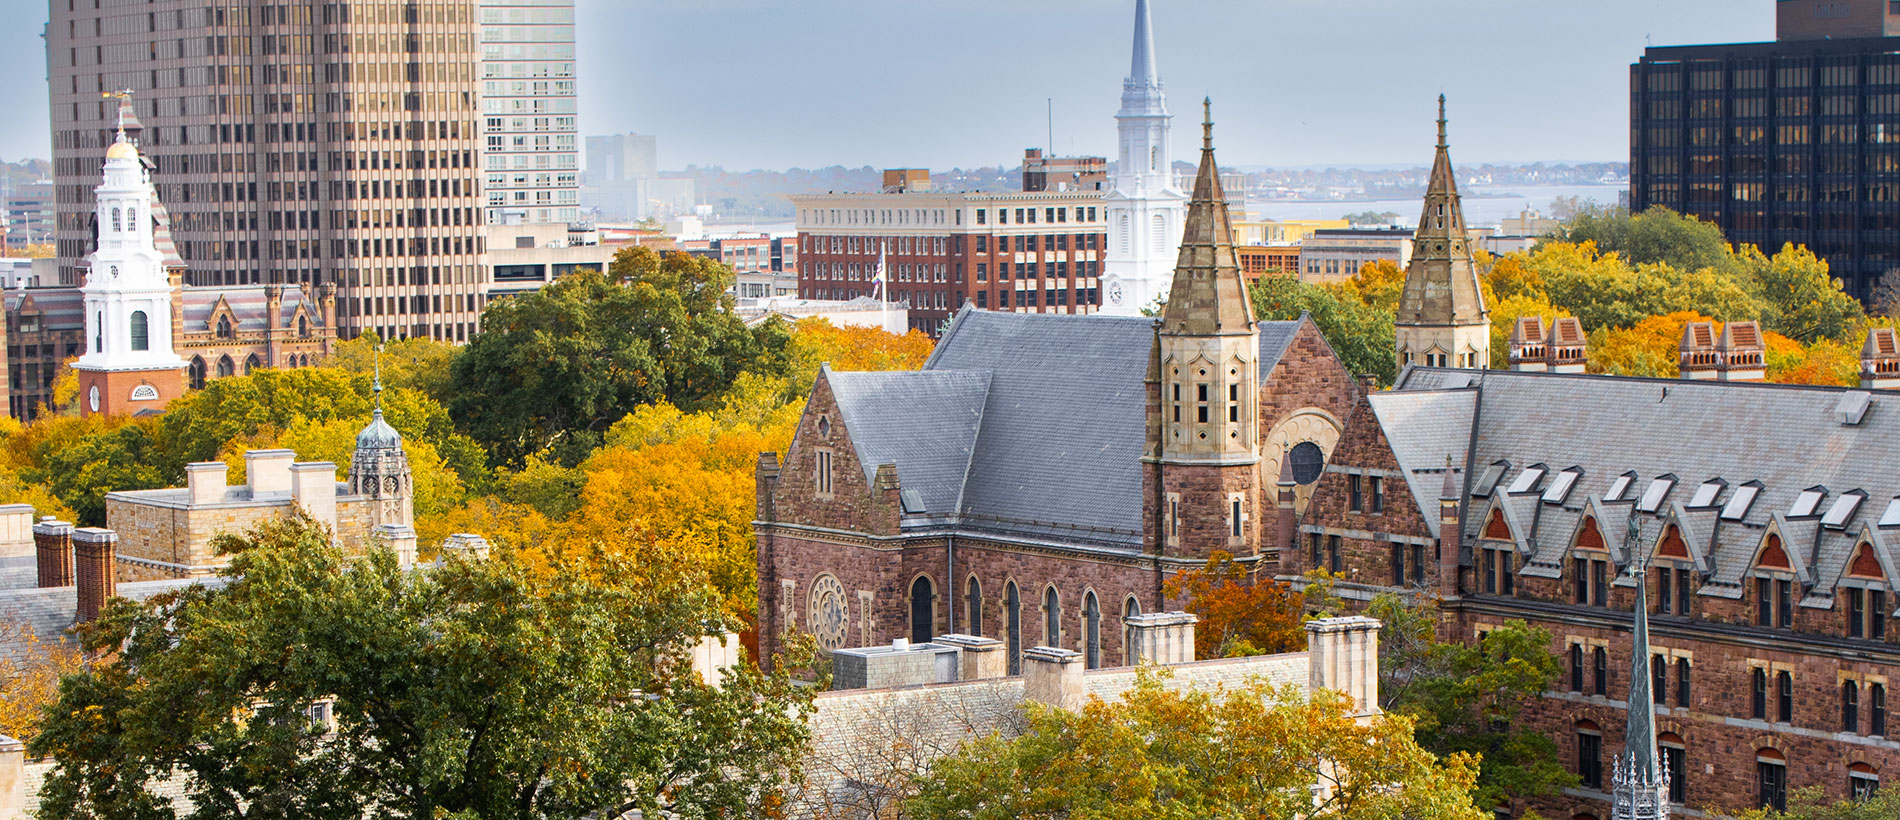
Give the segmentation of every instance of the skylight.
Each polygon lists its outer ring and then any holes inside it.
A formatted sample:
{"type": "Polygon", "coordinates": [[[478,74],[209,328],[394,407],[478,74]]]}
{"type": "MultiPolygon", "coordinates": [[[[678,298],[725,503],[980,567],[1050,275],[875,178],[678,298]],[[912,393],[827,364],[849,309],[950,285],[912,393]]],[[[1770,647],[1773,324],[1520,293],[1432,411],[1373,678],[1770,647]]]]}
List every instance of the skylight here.
{"type": "Polygon", "coordinates": [[[1852,518],[1865,496],[1862,492],[1851,492],[1838,497],[1823,517],[1822,522],[1824,527],[1836,529],[1844,528],[1848,520],[1852,518]]]}
{"type": "Polygon", "coordinates": [[[1634,479],[1634,473],[1616,476],[1605,495],[1603,499],[1607,502],[1621,501],[1634,479]]]}
{"type": "Polygon", "coordinates": [[[1561,504],[1565,502],[1569,493],[1582,473],[1573,467],[1558,473],[1543,494],[1542,499],[1545,503],[1561,504]]]}
{"type": "Polygon", "coordinates": [[[1488,466],[1473,486],[1472,495],[1476,497],[1486,497],[1490,496],[1509,465],[1505,462],[1498,462],[1488,466]]]}
{"type": "Polygon", "coordinates": [[[1637,506],[1640,511],[1647,512],[1652,512],[1656,511],[1675,483],[1675,479],[1671,477],[1660,477],[1653,480],[1643,494],[1637,506]]]}
{"type": "Polygon", "coordinates": [[[1731,495],[1720,515],[1720,519],[1733,521],[1741,520],[1746,516],[1761,488],[1757,485],[1747,484],[1737,488],[1731,495]]]}
{"type": "Polygon", "coordinates": [[[1506,490],[1508,494],[1519,494],[1529,492],[1534,490],[1546,471],[1544,467],[1538,466],[1532,466],[1523,470],[1506,490]]]}
{"type": "Polygon", "coordinates": [[[1719,481],[1710,481],[1702,484],[1698,487],[1688,506],[1690,508],[1703,508],[1716,506],[1717,500],[1725,485],[1719,481]]]}
{"type": "Polygon", "coordinates": [[[1801,491],[1787,515],[1792,518],[1799,518],[1812,516],[1825,496],[1825,491],[1818,488],[1812,488],[1801,491]]]}
{"type": "Polygon", "coordinates": [[[1878,524],[1881,528],[1900,526],[1900,496],[1897,496],[1890,501],[1878,524]]]}

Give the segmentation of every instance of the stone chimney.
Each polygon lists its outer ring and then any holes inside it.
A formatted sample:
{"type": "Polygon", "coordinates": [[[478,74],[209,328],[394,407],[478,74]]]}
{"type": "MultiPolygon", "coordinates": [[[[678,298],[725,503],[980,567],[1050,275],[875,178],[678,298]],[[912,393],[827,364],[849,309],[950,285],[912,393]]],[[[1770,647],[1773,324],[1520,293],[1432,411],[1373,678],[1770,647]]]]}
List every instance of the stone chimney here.
{"type": "Polygon", "coordinates": [[[113,530],[100,528],[78,528],[72,532],[77,607],[76,618],[81,624],[96,619],[107,600],[116,595],[116,547],[119,537],[113,530]]]}
{"type": "Polygon", "coordinates": [[[1525,371],[1543,371],[1547,369],[1546,356],[1546,334],[1541,316],[1523,316],[1514,323],[1509,344],[1509,363],[1512,370],[1525,371]]]}
{"type": "Polygon", "coordinates": [[[290,468],[292,497],[296,506],[312,519],[335,532],[337,525],[336,484],[337,468],[334,462],[306,462],[292,464],[290,468]]]}
{"type": "Polygon", "coordinates": [[[1129,656],[1132,665],[1169,665],[1193,662],[1196,658],[1195,646],[1197,616],[1187,612],[1178,611],[1130,616],[1125,621],[1130,639],[1129,656]]]}
{"type": "Polygon", "coordinates": [[[1736,321],[1725,324],[1718,343],[1718,379],[1727,381],[1765,382],[1764,343],[1758,323],[1751,321],[1736,321]]]}
{"type": "Polygon", "coordinates": [[[957,647],[961,653],[959,680],[977,680],[1007,677],[1007,668],[1006,644],[1000,640],[963,634],[938,635],[932,639],[933,643],[957,647]]]}
{"type": "Polygon", "coordinates": [[[415,565],[418,560],[418,537],[412,526],[398,523],[386,523],[375,526],[372,531],[374,541],[387,547],[396,554],[400,566],[406,569],[415,565]]]}
{"type": "Polygon", "coordinates": [[[20,740],[0,735],[0,820],[18,820],[29,816],[25,810],[27,779],[26,775],[24,745],[20,740]]]}
{"type": "Polygon", "coordinates": [[[11,557],[23,557],[35,553],[33,527],[35,522],[34,509],[30,504],[0,504],[0,556],[11,557]]]}
{"type": "Polygon", "coordinates": [[[1461,594],[1461,574],[1460,555],[1462,544],[1459,515],[1461,490],[1451,457],[1447,455],[1439,496],[1438,534],[1438,586],[1440,595],[1449,598],[1456,597],[1461,594]]]}
{"type": "Polygon", "coordinates": [[[245,453],[246,473],[252,499],[289,498],[292,490],[291,468],[295,460],[295,453],[287,448],[266,450],[252,450],[245,453]]]}
{"type": "Polygon", "coordinates": [[[1717,378],[1718,358],[1715,343],[1715,333],[1710,322],[1690,322],[1685,325],[1682,338],[1679,345],[1679,374],[1681,378],[1692,380],[1712,380],[1717,378]]]}
{"type": "Polygon", "coordinates": [[[1560,317],[1554,322],[1546,344],[1548,369],[1552,372],[1565,373],[1585,373],[1587,362],[1587,338],[1580,320],[1574,317],[1560,317]]]}
{"type": "Polygon", "coordinates": [[[1893,328],[1883,327],[1869,328],[1861,353],[1861,365],[1860,384],[1863,389],[1900,389],[1900,336],[1893,328]]]}
{"type": "Polygon", "coordinates": [[[228,465],[221,461],[186,464],[189,503],[194,506],[215,503],[223,501],[228,484],[228,465]]]}
{"type": "Polygon", "coordinates": [[[37,560],[37,586],[43,588],[73,586],[73,567],[72,524],[48,516],[33,526],[37,560]]]}
{"type": "Polygon", "coordinates": [[[452,555],[456,555],[472,561],[483,561],[489,557],[490,545],[486,539],[478,534],[466,533],[457,533],[446,537],[441,549],[441,557],[445,559],[452,555]]]}
{"type": "Polygon", "coordinates": [[[775,520],[774,495],[781,473],[777,452],[760,452],[755,469],[756,520],[769,522],[775,520]]]}
{"type": "Polygon", "coordinates": [[[1351,697],[1354,717],[1367,717],[1379,713],[1379,620],[1362,616],[1348,616],[1307,621],[1310,690],[1332,689],[1351,697]]]}
{"type": "Polygon", "coordinates": [[[1056,708],[1078,711],[1087,703],[1087,688],[1084,679],[1084,659],[1081,653],[1070,650],[1038,645],[1023,654],[1024,699],[1040,702],[1056,708]]]}
{"type": "Polygon", "coordinates": [[[1276,547],[1281,551],[1283,566],[1287,555],[1298,552],[1297,535],[1297,513],[1296,508],[1297,488],[1290,462],[1290,450],[1284,450],[1282,456],[1279,474],[1276,485],[1276,526],[1275,531],[1276,547]]]}

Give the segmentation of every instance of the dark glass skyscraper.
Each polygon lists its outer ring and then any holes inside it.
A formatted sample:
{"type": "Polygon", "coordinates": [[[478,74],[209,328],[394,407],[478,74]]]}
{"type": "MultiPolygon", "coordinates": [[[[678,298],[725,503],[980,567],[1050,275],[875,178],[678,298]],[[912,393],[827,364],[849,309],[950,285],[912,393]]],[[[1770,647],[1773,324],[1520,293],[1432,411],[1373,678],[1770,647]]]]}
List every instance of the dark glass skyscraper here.
{"type": "MultiPolygon", "coordinates": [[[[1770,255],[1787,243],[1807,246],[1825,259],[1850,292],[1865,299],[1880,276],[1900,267],[1900,38],[1792,39],[1827,35],[1803,0],[1784,0],[1779,5],[1781,38],[1778,42],[1650,48],[1631,70],[1631,209],[1662,205],[1718,223],[1736,244],[1754,244],[1770,255]]],[[[1868,8],[1885,13],[1885,2],[1868,8]]]]}

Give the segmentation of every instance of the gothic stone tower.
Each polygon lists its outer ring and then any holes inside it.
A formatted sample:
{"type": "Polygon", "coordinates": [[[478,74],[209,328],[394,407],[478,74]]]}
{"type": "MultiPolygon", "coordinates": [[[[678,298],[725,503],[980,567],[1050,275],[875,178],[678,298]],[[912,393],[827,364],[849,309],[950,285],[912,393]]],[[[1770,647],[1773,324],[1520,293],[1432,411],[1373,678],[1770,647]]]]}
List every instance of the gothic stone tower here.
{"type": "Polygon", "coordinates": [[[379,373],[375,383],[376,404],[372,420],[359,434],[350,465],[349,482],[351,491],[371,499],[369,527],[386,539],[399,539],[404,531],[413,543],[413,489],[412,476],[399,433],[385,421],[380,402],[381,385],[379,373]]]}
{"type": "Polygon", "coordinates": [[[157,411],[184,392],[184,361],[172,350],[173,287],[154,236],[155,192],[136,147],[127,136],[122,122],[115,142],[108,150],[101,184],[95,188],[97,237],[95,250],[87,259],[89,270],[82,292],[85,306],[86,352],[73,364],[79,380],[82,410],[87,415],[157,411]]]}
{"type": "Polygon", "coordinates": [[[1182,235],[1186,196],[1175,188],[1169,148],[1170,115],[1156,67],[1148,1],[1137,0],[1130,75],[1124,81],[1120,110],[1116,115],[1119,148],[1118,163],[1105,202],[1109,234],[1103,270],[1103,313],[1136,316],[1167,290],[1171,264],[1182,235]]]}
{"type": "Polygon", "coordinates": [[[1443,95],[1439,99],[1438,140],[1435,158],[1398,309],[1395,343],[1398,366],[1419,365],[1485,369],[1490,365],[1490,325],[1472,256],[1447,145],[1443,95]]]}
{"type": "Polygon", "coordinates": [[[1204,144],[1168,301],[1158,319],[1150,381],[1157,394],[1152,402],[1147,476],[1156,508],[1151,536],[1153,548],[1165,555],[1200,560],[1218,548],[1239,556],[1252,556],[1258,547],[1259,332],[1233,247],[1231,222],[1213,154],[1211,112],[1204,122],[1204,144]]]}

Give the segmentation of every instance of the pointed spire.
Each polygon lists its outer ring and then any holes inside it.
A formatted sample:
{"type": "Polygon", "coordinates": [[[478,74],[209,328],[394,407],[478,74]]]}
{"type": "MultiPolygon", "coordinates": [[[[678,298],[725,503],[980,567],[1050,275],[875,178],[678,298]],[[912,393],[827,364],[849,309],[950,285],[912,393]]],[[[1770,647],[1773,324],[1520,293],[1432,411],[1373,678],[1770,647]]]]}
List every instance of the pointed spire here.
{"type": "Polygon", "coordinates": [[[374,375],[372,391],[375,404],[374,415],[379,419],[382,414],[382,391],[380,359],[384,348],[383,344],[379,342],[374,349],[374,375]]]}
{"type": "Polygon", "coordinates": [[[1455,480],[1452,456],[1447,452],[1439,497],[1440,501],[1455,501],[1458,497],[1458,488],[1455,480]]]}
{"type": "Polygon", "coordinates": [[[1453,166],[1449,157],[1444,98],[1441,94],[1435,156],[1414,241],[1414,251],[1408,266],[1397,318],[1400,325],[1423,326],[1488,325],[1488,314],[1471,251],[1453,166]]]}
{"type": "Polygon", "coordinates": [[[1153,43],[1151,18],[1147,0],[1136,0],[1136,11],[1130,72],[1129,77],[1130,82],[1153,85],[1158,83],[1158,78],[1153,43]]]}
{"type": "Polygon", "coordinates": [[[1169,299],[1162,312],[1163,333],[1190,335],[1220,335],[1254,333],[1254,316],[1247,290],[1240,274],[1232,237],[1231,219],[1215,159],[1212,136],[1211,98],[1204,100],[1204,145],[1188,210],[1169,299]]]}
{"type": "Polygon", "coordinates": [[[1667,792],[1666,776],[1660,769],[1656,756],[1657,743],[1653,695],[1651,687],[1651,648],[1648,635],[1646,588],[1646,567],[1648,556],[1643,544],[1640,517],[1632,509],[1624,546],[1630,562],[1629,572],[1635,583],[1632,657],[1625,737],[1625,751],[1617,757],[1613,781],[1613,817],[1635,820],[1660,820],[1668,815],[1664,808],[1667,792]]]}

